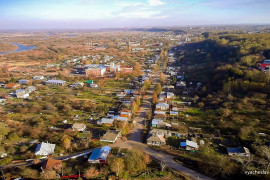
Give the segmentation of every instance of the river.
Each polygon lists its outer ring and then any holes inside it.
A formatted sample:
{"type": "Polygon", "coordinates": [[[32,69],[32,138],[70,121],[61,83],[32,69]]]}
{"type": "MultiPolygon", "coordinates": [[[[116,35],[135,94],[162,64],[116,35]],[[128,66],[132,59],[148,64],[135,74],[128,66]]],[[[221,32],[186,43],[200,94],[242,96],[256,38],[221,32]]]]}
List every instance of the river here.
{"type": "Polygon", "coordinates": [[[27,46],[22,44],[16,43],[10,43],[16,45],[17,47],[17,49],[12,51],[0,52],[0,55],[13,53],[25,51],[32,50],[36,48],[36,46],[27,46]]]}

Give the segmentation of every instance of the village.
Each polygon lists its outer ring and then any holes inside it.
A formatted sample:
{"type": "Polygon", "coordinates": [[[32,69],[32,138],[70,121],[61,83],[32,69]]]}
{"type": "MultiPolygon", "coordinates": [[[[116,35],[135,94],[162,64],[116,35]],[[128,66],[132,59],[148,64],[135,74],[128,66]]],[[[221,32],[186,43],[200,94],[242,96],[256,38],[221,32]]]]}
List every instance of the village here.
{"type": "MultiPolygon", "coordinates": [[[[157,152],[166,153],[174,156],[181,155],[184,167],[188,158],[200,157],[201,149],[208,147],[215,149],[215,153],[236,160],[240,158],[249,159],[252,155],[247,147],[230,143],[224,143],[228,138],[223,137],[218,129],[211,133],[201,124],[196,122],[196,118],[200,118],[204,113],[204,107],[199,103],[197,94],[205,90],[204,84],[198,81],[190,81],[185,72],[185,66],[179,64],[178,47],[190,42],[189,37],[175,36],[171,43],[161,42],[142,45],[140,41],[118,42],[118,49],[126,48],[135,60],[126,60],[118,59],[111,54],[102,55],[98,52],[104,52],[108,48],[105,43],[91,42],[90,51],[96,55],[87,55],[77,56],[68,60],[62,60],[57,63],[49,63],[36,67],[25,67],[21,68],[5,67],[10,73],[20,74],[16,78],[12,77],[0,83],[1,97],[0,97],[2,120],[1,129],[10,128],[1,133],[3,146],[0,150],[0,168],[8,173],[14,171],[14,167],[27,167],[24,171],[31,167],[42,174],[51,173],[58,178],[73,178],[86,177],[84,169],[94,164],[97,170],[92,169],[92,178],[101,176],[102,169],[107,167],[110,156],[123,158],[130,150],[138,147],[149,148],[157,152]],[[32,74],[31,68],[41,68],[43,73],[32,74]],[[141,145],[126,145],[130,142],[137,142],[141,145]]],[[[269,70],[269,60],[264,60],[257,69],[265,71],[269,70]]],[[[162,167],[162,160],[147,151],[145,152],[162,167]]],[[[205,175],[195,174],[196,168],[193,173],[187,175],[192,177],[192,175],[208,179],[205,175]]],[[[178,169],[165,164],[168,169],[178,169]]],[[[185,180],[185,176],[180,176],[185,180]]]]}

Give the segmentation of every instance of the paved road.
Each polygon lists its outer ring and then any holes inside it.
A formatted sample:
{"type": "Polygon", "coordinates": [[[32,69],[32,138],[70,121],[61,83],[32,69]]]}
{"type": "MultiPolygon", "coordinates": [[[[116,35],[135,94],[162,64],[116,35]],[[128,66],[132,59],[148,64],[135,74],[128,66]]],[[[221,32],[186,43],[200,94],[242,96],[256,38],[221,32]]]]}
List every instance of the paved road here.
{"type": "Polygon", "coordinates": [[[178,163],[174,161],[174,156],[173,156],[169,154],[158,151],[151,149],[148,145],[138,142],[129,140],[124,142],[110,145],[110,147],[111,147],[130,148],[131,149],[138,149],[150,155],[150,157],[158,161],[162,161],[164,163],[169,167],[181,173],[183,173],[187,175],[192,179],[213,180],[212,179],[212,178],[206,176],[199,173],[195,171],[185,167],[178,163]]]}
{"type": "MultiPolygon", "coordinates": [[[[142,141],[142,133],[144,126],[146,115],[146,111],[150,109],[152,96],[154,89],[154,85],[152,85],[150,89],[144,97],[144,103],[142,103],[142,105],[138,114],[135,118],[136,124],[132,131],[131,131],[127,141],[110,145],[112,147],[128,148],[133,149],[131,148],[139,149],[150,155],[152,158],[158,161],[161,161],[171,168],[181,173],[183,173],[194,179],[211,180],[212,178],[205,176],[181,165],[174,161],[174,156],[158,151],[152,149],[148,146],[145,144],[141,143],[142,141]]],[[[154,78],[154,80],[153,84],[155,84],[159,81],[159,77],[157,74],[154,78]]]]}

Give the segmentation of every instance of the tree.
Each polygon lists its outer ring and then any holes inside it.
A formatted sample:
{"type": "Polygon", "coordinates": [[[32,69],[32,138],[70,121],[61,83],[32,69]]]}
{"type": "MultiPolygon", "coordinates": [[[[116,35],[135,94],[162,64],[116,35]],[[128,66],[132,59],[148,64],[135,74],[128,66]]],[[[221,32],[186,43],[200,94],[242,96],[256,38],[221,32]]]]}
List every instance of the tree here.
{"type": "Polygon", "coordinates": [[[163,48],[160,52],[160,58],[163,59],[164,59],[164,52],[163,48]]]}
{"type": "Polygon", "coordinates": [[[228,117],[231,113],[230,109],[224,108],[220,108],[219,111],[222,117],[226,117],[224,118],[228,117]]]}
{"type": "Polygon", "coordinates": [[[199,98],[196,94],[193,99],[194,103],[196,103],[199,98]]]}
{"type": "Polygon", "coordinates": [[[240,128],[239,133],[239,137],[243,140],[247,140],[250,135],[253,131],[253,128],[250,126],[244,126],[240,128]]]}
{"type": "Polygon", "coordinates": [[[163,72],[161,72],[160,75],[160,81],[163,83],[164,82],[166,77],[165,76],[163,72]]]}
{"type": "Polygon", "coordinates": [[[158,94],[160,94],[162,91],[161,83],[157,83],[154,88],[154,91],[158,94]]]}
{"type": "Polygon", "coordinates": [[[177,82],[177,77],[175,76],[173,76],[172,83],[174,86],[177,82]]]}
{"type": "Polygon", "coordinates": [[[30,168],[26,168],[19,174],[25,178],[38,179],[39,175],[38,171],[30,168]]]}
{"type": "Polygon", "coordinates": [[[6,136],[9,132],[10,130],[6,123],[2,122],[0,122],[0,142],[2,140],[4,136],[6,136]]]}
{"type": "Polygon", "coordinates": [[[109,161],[108,159],[108,164],[110,168],[110,170],[116,174],[117,177],[118,175],[118,178],[120,174],[121,175],[125,167],[124,160],[121,158],[119,158],[114,156],[110,156],[109,161]]]}
{"type": "Polygon", "coordinates": [[[139,107],[138,108],[138,104],[134,101],[132,101],[131,108],[132,112],[135,113],[137,112],[139,107]]]}
{"type": "Polygon", "coordinates": [[[126,169],[131,173],[138,173],[138,172],[146,169],[146,167],[147,163],[143,152],[139,150],[132,150],[127,152],[125,157],[124,160],[126,169]]]}
{"type": "Polygon", "coordinates": [[[124,135],[124,136],[128,134],[130,130],[129,127],[128,123],[127,125],[125,125],[122,129],[122,135],[124,135]]]}
{"type": "Polygon", "coordinates": [[[137,62],[136,62],[134,67],[135,75],[137,75],[137,76],[141,74],[142,73],[141,68],[141,64],[137,62]]]}
{"type": "Polygon", "coordinates": [[[202,91],[204,94],[207,90],[208,89],[204,86],[203,85],[202,91]]]}
{"type": "Polygon", "coordinates": [[[202,146],[200,150],[200,154],[202,159],[202,163],[200,165],[204,172],[209,173],[213,173],[212,175],[216,176],[219,175],[223,177],[225,177],[231,175],[234,171],[238,171],[237,170],[234,163],[228,158],[226,156],[218,154],[219,153],[215,152],[213,148],[207,145],[203,146],[202,146]]]}
{"type": "Polygon", "coordinates": [[[144,90],[148,90],[150,88],[151,84],[152,83],[148,80],[147,79],[144,83],[143,88],[144,90]]]}
{"type": "Polygon", "coordinates": [[[88,179],[90,179],[98,175],[99,175],[99,171],[94,167],[91,167],[87,169],[84,171],[84,177],[88,179]]]}
{"type": "Polygon", "coordinates": [[[204,107],[204,103],[203,102],[199,102],[198,105],[201,109],[202,108],[204,107]]]}
{"type": "Polygon", "coordinates": [[[42,174],[42,176],[41,174],[42,179],[56,179],[60,178],[59,174],[57,174],[55,170],[45,170],[42,174]]]}
{"type": "Polygon", "coordinates": [[[11,141],[18,141],[20,138],[16,132],[11,132],[13,133],[8,134],[8,140],[11,141]]]}
{"type": "Polygon", "coordinates": [[[66,136],[63,138],[63,145],[66,150],[70,149],[71,147],[71,142],[70,137],[66,136]]]}
{"type": "Polygon", "coordinates": [[[10,157],[6,157],[8,158],[0,159],[0,165],[6,165],[10,163],[12,162],[10,161],[14,160],[10,157]]]}
{"type": "Polygon", "coordinates": [[[158,97],[156,92],[153,92],[152,103],[155,104],[158,102],[158,97]]]}

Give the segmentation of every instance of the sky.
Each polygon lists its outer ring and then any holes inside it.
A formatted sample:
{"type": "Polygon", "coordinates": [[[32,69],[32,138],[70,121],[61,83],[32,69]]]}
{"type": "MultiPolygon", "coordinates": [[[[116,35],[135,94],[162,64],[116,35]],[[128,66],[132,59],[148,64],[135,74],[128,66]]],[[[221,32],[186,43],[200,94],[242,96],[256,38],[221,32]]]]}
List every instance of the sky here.
{"type": "Polygon", "coordinates": [[[110,28],[137,27],[153,27],[195,25],[250,24],[270,24],[270,0],[0,0],[0,29],[87,29],[110,28]]]}

